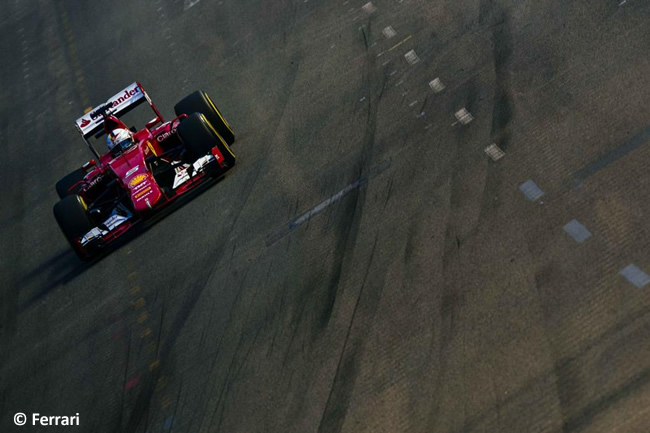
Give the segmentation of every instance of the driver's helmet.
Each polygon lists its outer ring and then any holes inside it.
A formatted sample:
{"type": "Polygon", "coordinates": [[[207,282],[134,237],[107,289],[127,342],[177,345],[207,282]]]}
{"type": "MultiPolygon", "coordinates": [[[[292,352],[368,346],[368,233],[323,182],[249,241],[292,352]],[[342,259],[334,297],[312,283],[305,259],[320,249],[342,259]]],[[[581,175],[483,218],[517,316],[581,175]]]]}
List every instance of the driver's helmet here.
{"type": "Polygon", "coordinates": [[[107,139],[107,145],[110,150],[119,145],[120,148],[125,149],[131,145],[132,137],[131,133],[128,129],[120,128],[119,129],[115,129],[108,134],[107,139]]]}

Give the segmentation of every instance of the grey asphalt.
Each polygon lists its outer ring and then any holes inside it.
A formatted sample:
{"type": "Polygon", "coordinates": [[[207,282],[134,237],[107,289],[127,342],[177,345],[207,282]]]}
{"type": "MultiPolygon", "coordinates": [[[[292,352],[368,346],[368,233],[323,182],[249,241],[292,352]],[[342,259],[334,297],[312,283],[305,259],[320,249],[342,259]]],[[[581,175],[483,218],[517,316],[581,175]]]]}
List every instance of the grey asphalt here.
{"type": "Polygon", "coordinates": [[[650,270],[649,215],[650,109],[650,4],[641,0],[472,0],[372,0],[336,0],[221,1],[169,0],[78,2],[67,0],[0,1],[0,186],[0,432],[169,432],[646,432],[650,430],[650,270]],[[56,181],[91,157],[73,126],[73,120],[135,80],[141,81],[165,116],[173,115],[173,104],[195,89],[207,90],[235,129],[238,164],[224,179],[90,267],[77,262],[52,218],[56,181]],[[12,417],[17,414],[80,415],[80,427],[16,427],[12,417]],[[494,162],[483,150],[494,142],[506,155],[494,162]],[[458,122],[454,114],[464,108],[474,117],[469,124],[458,122]],[[527,189],[532,181],[543,194],[526,198],[527,189]],[[437,93],[428,84],[437,77],[446,88],[437,93]]]}

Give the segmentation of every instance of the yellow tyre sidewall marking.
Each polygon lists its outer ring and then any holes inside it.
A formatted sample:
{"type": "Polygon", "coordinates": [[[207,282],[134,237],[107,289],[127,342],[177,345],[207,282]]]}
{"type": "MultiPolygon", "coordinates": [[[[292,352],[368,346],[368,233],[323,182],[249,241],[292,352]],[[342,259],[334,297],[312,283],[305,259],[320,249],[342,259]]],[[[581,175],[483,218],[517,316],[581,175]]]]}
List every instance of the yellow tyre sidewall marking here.
{"type": "Polygon", "coordinates": [[[226,126],[230,132],[234,134],[233,130],[225,119],[221,114],[207,93],[203,93],[208,101],[216,113],[226,126]]]}
{"type": "Polygon", "coordinates": [[[227,144],[210,123],[206,118],[204,114],[200,113],[199,113],[204,124],[206,124],[219,139],[222,143],[227,151],[229,152],[232,157],[236,159],[236,157],[227,144]]]}

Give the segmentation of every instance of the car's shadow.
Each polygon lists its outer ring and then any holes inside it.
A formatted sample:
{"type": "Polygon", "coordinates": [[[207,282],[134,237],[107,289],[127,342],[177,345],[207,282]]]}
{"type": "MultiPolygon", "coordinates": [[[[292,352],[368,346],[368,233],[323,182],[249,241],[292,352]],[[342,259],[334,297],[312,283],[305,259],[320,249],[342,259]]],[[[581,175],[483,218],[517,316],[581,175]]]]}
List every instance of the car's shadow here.
{"type": "Polygon", "coordinates": [[[87,264],[80,261],[68,246],[62,246],[58,252],[20,278],[19,287],[23,290],[22,288],[32,283],[42,281],[42,285],[37,284],[35,288],[31,290],[28,298],[18,307],[19,313],[24,311],[42,299],[58,286],[68,283],[83,273],[88,268],[87,264]]]}
{"type": "Polygon", "coordinates": [[[176,200],[158,213],[152,217],[135,225],[127,232],[103,250],[90,261],[85,262],[80,260],[69,247],[63,248],[57,253],[21,277],[20,282],[21,287],[40,279],[42,283],[27,300],[20,305],[19,312],[24,311],[43,299],[58,287],[69,283],[118,250],[151,228],[158,222],[224,179],[225,175],[219,177],[205,182],[176,200]]]}

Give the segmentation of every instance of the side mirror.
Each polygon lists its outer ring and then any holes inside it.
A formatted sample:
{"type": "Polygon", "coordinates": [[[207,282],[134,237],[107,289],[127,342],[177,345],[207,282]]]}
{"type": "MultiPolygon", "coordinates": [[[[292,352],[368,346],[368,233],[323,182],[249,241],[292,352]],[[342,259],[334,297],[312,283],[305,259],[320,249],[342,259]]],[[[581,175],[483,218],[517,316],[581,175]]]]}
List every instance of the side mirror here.
{"type": "Polygon", "coordinates": [[[155,117],[155,118],[146,123],[145,127],[148,129],[150,129],[154,126],[160,122],[160,121],[159,117],[155,117]]]}
{"type": "Polygon", "coordinates": [[[92,167],[96,166],[96,161],[95,159],[91,159],[91,160],[84,164],[82,167],[83,170],[86,170],[92,167]]]}

